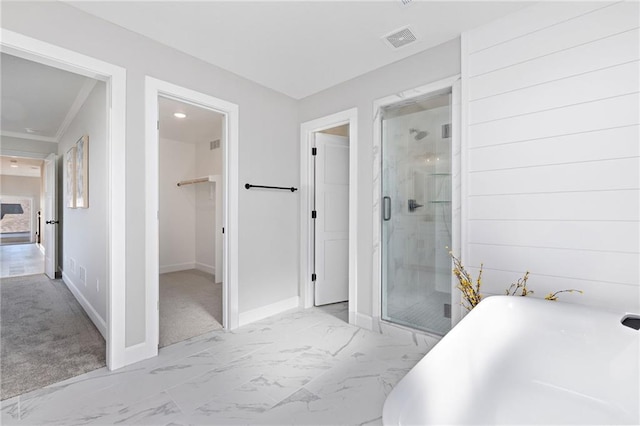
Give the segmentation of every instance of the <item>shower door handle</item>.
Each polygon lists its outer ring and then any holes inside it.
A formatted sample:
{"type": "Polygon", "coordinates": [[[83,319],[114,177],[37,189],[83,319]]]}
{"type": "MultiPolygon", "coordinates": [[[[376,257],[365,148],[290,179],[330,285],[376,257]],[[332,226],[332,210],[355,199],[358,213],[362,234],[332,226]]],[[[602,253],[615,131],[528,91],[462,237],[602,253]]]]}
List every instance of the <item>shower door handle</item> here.
{"type": "Polygon", "coordinates": [[[391,218],[391,198],[388,196],[384,196],[383,199],[383,220],[388,222],[391,218]]]}

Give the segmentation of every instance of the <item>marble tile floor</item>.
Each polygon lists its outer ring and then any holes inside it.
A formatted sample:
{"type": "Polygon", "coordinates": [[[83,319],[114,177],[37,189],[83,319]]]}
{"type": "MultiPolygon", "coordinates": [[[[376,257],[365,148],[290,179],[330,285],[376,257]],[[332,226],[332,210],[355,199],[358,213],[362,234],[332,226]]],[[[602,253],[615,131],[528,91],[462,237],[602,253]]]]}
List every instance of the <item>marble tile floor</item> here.
{"type": "Polygon", "coordinates": [[[14,244],[10,245],[0,245],[0,278],[4,278],[16,276],[20,276],[44,273],[44,255],[40,250],[36,244],[14,244]]]}
{"type": "Polygon", "coordinates": [[[100,424],[193,425],[260,424],[369,425],[380,424],[384,400],[393,387],[437,342],[435,338],[413,334],[392,336],[375,333],[345,323],[348,306],[345,303],[284,313],[228,332],[218,330],[161,349],[158,357],[111,372],[100,369],[0,403],[2,425],[61,425],[100,424]]]}

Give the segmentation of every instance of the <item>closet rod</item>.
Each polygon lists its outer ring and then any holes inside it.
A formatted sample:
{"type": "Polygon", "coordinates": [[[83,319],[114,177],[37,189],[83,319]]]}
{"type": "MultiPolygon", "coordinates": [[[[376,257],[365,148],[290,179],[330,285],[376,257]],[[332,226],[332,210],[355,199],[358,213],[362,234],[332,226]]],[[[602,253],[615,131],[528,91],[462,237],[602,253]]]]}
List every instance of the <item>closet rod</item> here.
{"type": "Polygon", "coordinates": [[[192,184],[205,182],[209,182],[211,178],[207,177],[202,177],[204,178],[199,178],[181,181],[177,183],[177,186],[180,186],[192,184]]]}
{"type": "Polygon", "coordinates": [[[256,188],[277,189],[280,190],[287,190],[293,192],[294,192],[298,189],[294,187],[281,187],[271,186],[255,185],[247,183],[245,185],[245,189],[256,188]]]}

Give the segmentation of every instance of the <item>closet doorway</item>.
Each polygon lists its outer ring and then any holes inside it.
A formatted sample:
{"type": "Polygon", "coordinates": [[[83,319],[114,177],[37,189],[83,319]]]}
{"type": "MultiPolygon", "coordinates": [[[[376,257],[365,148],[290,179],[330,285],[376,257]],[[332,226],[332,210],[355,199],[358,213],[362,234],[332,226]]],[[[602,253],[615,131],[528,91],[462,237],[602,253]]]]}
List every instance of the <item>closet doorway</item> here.
{"type": "Polygon", "coordinates": [[[225,115],[216,111],[169,97],[160,95],[158,99],[158,223],[159,245],[158,255],[159,275],[159,347],[167,346],[223,327],[223,293],[222,289],[223,273],[223,229],[222,206],[224,193],[223,176],[223,148],[226,122],[225,115]]]}

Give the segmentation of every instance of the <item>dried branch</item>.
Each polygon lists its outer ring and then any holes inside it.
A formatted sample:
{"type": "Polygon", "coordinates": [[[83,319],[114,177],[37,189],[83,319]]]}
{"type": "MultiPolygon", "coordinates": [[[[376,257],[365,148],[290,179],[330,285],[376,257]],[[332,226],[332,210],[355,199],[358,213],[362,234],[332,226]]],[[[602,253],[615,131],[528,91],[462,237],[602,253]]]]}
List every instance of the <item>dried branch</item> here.
{"type": "Polygon", "coordinates": [[[564,289],[566,290],[561,290],[554,293],[549,293],[546,297],[545,295],[545,300],[555,301],[559,300],[558,299],[557,295],[561,293],[567,292],[571,293],[572,292],[577,292],[583,295],[583,291],[575,289],[564,289]]]}
{"type": "Polygon", "coordinates": [[[469,311],[475,307],[483,299],[480,291],[482,283],[482,278],[483,264],[481,264],[479,273],[474,287],[473,279],[469,273],[467,272],[462,263],[457,257],[453,255],[452,251],[448,251],[453,261],[454,267],[452,271],[459,281],[457,288],[461,291],[463,298],[462,306],[469,311]]]}

